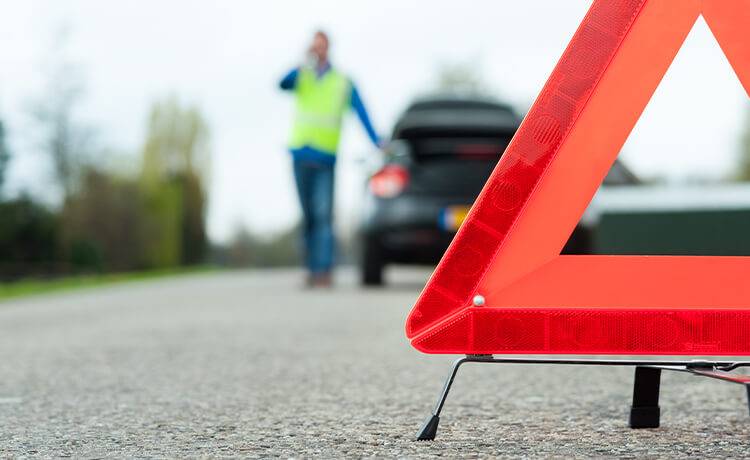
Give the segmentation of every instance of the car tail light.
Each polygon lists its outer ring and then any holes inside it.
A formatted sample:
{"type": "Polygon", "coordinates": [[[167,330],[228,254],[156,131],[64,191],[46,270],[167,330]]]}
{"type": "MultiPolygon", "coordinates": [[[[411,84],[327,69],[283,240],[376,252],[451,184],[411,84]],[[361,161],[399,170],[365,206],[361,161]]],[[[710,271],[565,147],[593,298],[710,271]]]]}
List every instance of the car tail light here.
{"type": "Polygon", "coordinates": [[[404,167],[397,165],[387,165],[373,175],[369,182],[370,188],[373,194],[381,198],[392,198],[401,194],[408,185],[409,181],[409,172],[404,167]]]}

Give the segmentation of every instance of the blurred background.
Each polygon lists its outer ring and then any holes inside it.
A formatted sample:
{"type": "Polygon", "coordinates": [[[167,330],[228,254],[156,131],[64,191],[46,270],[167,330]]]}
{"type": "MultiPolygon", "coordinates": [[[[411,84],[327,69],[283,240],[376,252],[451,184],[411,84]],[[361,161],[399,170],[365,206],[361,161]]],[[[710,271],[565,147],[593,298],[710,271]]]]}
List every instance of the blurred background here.
{"type": "MultiPolygon", "coordinates": [[[[176,0],[116,2],[85,0],[5,2],[0,5],[0,276],[5,281],[119,273],[175,271],[187,268],[292,266],[299,263],[298,231],[300,215],[286,142],[293,115],[293,100],[278,89],[279,79],[302,62],[312,33],[321,28],[330,34],[332,63],[355,80],[379,134],[397,141],[383,152],[374,149],[353,116],[345,126],[336,175],[336,217],[340,262],[363,265],[369,219],[387,200],[369,180],[384,165],[400,164],[415,183],[426,161],[414,143],[456,126],[435,126],[431,135],[397,127],[409,120],[404,111],[415,101],[451,101],[456,105],[444,108],[459,125],[471,103],[489,102],[519,120],[529,108],[591,2],[587,1],[475,1],[470,8],[445,0],[422,3],[385,0],[353,2],[328,1],[218,2],[176,0]]],[[[750,124],[745,93],[705,23],[700,19],[620,155],[625,179],[614,179],[612,192],[600,194],[592,207],[577,252],[750,253],[744,237],[750,214],[750,193],[742,182],[750,179],[750,124]],[[738,230],[735,239],[727,237],[730,227],[738,230]]],[[[466,141],[440,147],[448,156],[494,164],[517,122],[510,121],[502,133],[482,131],[482,120],[453,136],[466,141]]],[[[456,205],[468,205],[490,171],[481,167],[459,200],[444,198],[435,210],[457,212],[450,224],[430,230],[450,236],[462,219],[456,205]]],[[[390,263],[434,263],[447,242],[437,241],[427,257],[378,253],[375,270],[390,263]]],[[[421,230],[411,234],[406,246],[436,238],[421,230]]]]}

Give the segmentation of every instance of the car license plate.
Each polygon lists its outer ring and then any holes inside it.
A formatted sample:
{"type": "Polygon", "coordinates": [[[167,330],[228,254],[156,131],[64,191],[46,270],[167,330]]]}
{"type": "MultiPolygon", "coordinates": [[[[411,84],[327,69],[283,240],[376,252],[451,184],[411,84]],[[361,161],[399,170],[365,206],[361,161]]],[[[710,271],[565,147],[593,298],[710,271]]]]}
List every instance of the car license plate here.
{"type": "Polygon", "coordinates": [[[443,209],[440,215],[439,222],[440,228],[447,231],[457,231],[466,218],[470,210],[470,206],[452,206],[443,209]]]}

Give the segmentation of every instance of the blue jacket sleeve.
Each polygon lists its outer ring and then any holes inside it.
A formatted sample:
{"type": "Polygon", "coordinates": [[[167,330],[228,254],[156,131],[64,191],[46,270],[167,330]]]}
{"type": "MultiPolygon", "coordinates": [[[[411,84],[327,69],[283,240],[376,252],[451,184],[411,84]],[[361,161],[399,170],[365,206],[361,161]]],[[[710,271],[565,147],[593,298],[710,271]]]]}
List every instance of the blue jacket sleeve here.
{"type": "Polygon", "coordinates": [[[351,102],[351,107],[354,109],[373,144],[379,146],[380,139],[375,131],[363,102],[356,87],[352,83],[351,102]]]}
{"type": "Polygon", "coordinates": [[[295,89],[298,75],[298,69],[295,68],[288,73],[281,81],[279,85],[281,89],[289,91],[295,89]]]}

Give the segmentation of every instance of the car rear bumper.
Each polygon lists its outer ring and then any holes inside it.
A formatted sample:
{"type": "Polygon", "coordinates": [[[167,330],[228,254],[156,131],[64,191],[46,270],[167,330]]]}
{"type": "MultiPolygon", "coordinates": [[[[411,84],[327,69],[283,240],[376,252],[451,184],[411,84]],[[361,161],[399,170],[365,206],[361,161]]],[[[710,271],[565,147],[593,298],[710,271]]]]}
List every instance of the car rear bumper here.
{"type": "Polygon", "coordinates": [[[371,243],[375,242],[389,261],[400,263],[429,264],[437,263],[440,259],[455,235],[455,229],[445,228],[443,214],[450,206],[469,206],[468,200],[456,199],[439,199],[415,196],[404,196],[387,200],[378,200],[371,215],[365,220],[363,232],[366,239],[371,243]]]}

